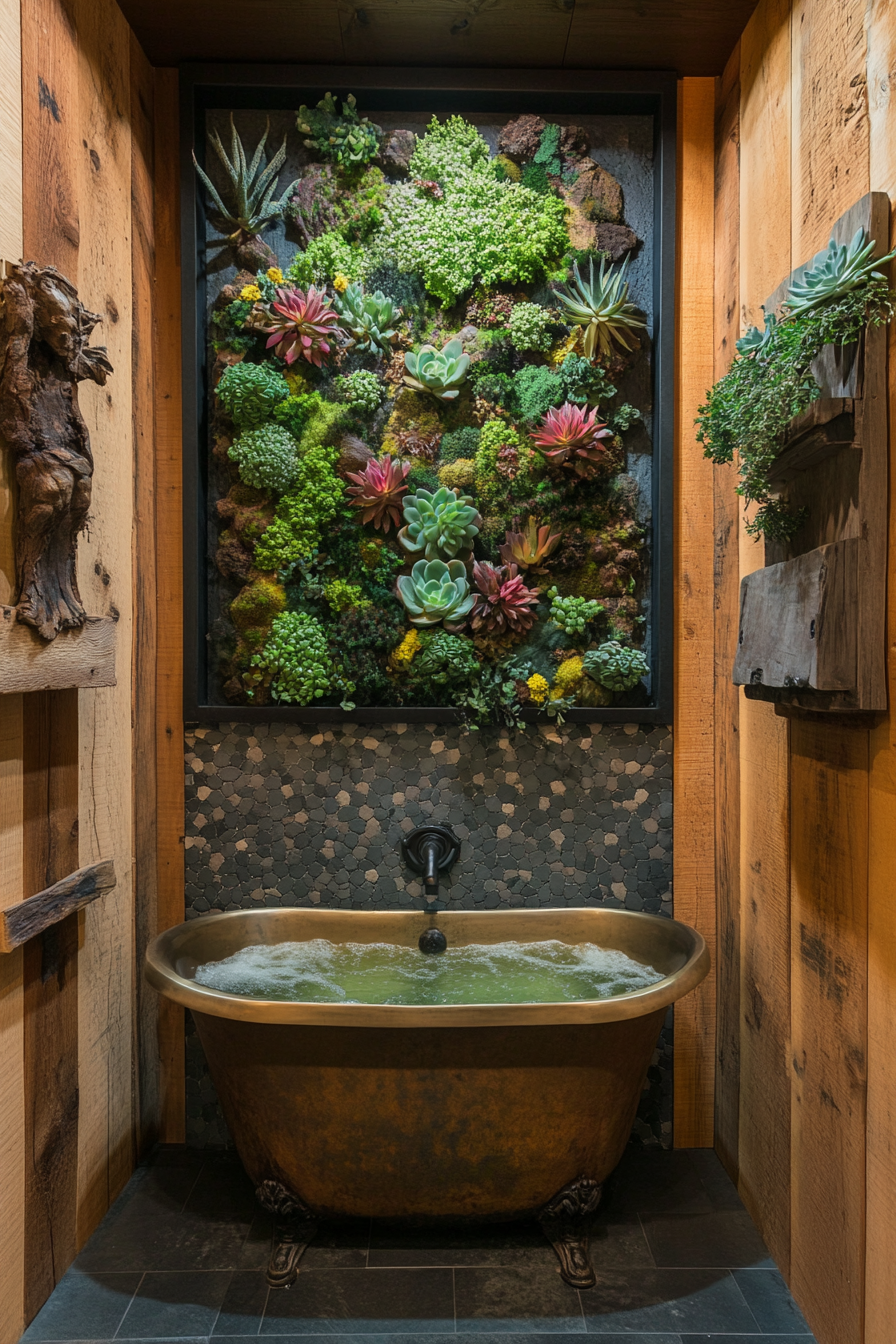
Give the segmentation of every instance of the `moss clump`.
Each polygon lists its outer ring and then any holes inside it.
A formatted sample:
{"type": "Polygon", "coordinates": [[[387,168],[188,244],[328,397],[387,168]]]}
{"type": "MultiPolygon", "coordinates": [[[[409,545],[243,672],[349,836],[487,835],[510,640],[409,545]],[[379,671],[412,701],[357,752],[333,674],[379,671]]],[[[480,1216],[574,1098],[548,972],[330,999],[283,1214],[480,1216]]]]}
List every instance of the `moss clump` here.
{"type": "Polygon", "coordinates": [[[282,569],[313,553],[320,543],[323,529],[336,515],[346,487],[334,469],[340,452],[332,441],[344,423],[346,408],[330,403],[323,403],[311,416],[299,446],[299,459],[292,489],[279,502],[275,518],[266,531],[256,550],[256,563],[265,569],[276,570],[282,569]]]}
{"type": "Polygon", "coordinates": [[[463,459],[475,458],[480,438],[480,429],[476,427],[465,427],[446,432],[443,436],[440,445],[440,458],[443,463],[448,463],[463,459]]]}
{"type": "Polygon", "coordinates": [[[441,485],[451,489],[466,489],[474,485],[476,473],[476,464],[474,459],[461,459],[442,465],[438,472],[438,480],[441,485]]]}
{"type": "Polygon", "coordinates": [[[256,572],[230,605],[230,614],[234,625],[247,643],[260,644],[276,617],[286,609],[287,599],[284,587],[270,574],[256,572]]]}
{"type": "Polygon", "coordinates": [[[395,438],[398,434],[412,432],[419,438],[440,434],[441,426],[438,412],[433,406],[432,399],[409,388],[403,388],[396,397],[385,431],[386,435],[395,438]]]}

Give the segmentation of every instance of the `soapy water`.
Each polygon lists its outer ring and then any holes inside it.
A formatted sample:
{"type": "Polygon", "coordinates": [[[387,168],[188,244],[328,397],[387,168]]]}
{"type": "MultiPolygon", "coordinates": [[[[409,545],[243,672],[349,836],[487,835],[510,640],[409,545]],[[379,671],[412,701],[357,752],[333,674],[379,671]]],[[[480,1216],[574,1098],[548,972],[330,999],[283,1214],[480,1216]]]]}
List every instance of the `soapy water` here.
{"type": "Polygon", "coordinates": [[[230,994],[274,1001],[418,1006],[472,1004],[550,1003],[602,999],[646,988],[663,978],[664,972],[635,961],[622,952],[588,943],[571,945],[555,940],[530,943],[508,942],[450,947],[439,955],[425,955],[416,948],[386,943],[335,943],[322,939],[245,947],[224,960],[199,966],[194,976],[197,983],[230,994]]]}

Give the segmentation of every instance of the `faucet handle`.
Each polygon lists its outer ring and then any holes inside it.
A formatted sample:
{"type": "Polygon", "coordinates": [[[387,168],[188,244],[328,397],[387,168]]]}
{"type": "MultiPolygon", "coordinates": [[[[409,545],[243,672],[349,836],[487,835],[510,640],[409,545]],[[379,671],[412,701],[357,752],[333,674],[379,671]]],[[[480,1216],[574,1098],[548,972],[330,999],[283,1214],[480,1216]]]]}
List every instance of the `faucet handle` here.
{"type": "Polygon", "coordinates": [[[402,839],[400,847],[404,862],[415,872],[423,875],[426,895],[437,895],[439,874],[448,872],[459,857],[460,841],[449,827],[433,824],[418,826],[402,839]]]}

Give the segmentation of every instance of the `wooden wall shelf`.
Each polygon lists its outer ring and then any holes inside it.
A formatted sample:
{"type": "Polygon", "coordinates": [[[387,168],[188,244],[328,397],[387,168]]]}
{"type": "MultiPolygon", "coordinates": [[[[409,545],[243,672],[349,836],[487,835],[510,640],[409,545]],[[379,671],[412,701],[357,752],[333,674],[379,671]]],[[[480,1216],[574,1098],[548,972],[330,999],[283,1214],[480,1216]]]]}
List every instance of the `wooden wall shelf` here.
{"type": "MultiPolygon", "coordinates": [[[[784,488],[791,508],[805,511],[805,522],[790,543],[765,542],[766,566],[742,579],[739,642],[732,678],[749,698],[774,701],[777,712],[868,725],[867,716],[886,711],[886,578],[888,451],[886,391],[886,327],[867,330],[860,341],[848,347],[827,347],[812,367],[822,392],[820,398],[791,423],[787,444],[779,456],[771,478],[784,488]]],[[[877,255],[885,255],[889,237],[889,199],[885,193],[871,192],[839,218],[831,233],[839,244],[848,243],[861,226],[875,242],[877,255]]],[[[792,284],[825,253],[821,253],[788,276],[766,302],[767,312],[776,312],[792,284]]]]}
{"type": "Polygon", "coordinates": [[[52,642],[45,642],[28,626],[16,621],[15,607],[0,606],[0,693],[25,693],[34,691],[116,686],[115,655],[117,621],[111,617],[88,617],[84,625],[78,629],[61,631],[52,642]]]}
{"type": "Polygon", "coordinates": [[[17,904],[0,910],[0,953],[8,953],[115,887],[116,879],[113,860],[105,860],[80,869],[44,890],[17,904]]]}

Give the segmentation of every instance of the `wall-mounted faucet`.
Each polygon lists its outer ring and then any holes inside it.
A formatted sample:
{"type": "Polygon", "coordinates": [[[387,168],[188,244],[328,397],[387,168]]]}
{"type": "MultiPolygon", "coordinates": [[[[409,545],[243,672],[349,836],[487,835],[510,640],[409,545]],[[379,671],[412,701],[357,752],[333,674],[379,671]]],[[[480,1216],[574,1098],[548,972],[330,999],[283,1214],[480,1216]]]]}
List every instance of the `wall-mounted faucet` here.
{"type": "Polygon", "coordinates": [[[449,827],[433,824],[416,827],[401,842],[401,853],[408,866],[414,871],[422,875],[425,895],[432,900],[439,894],[439,873],[447,873],[458,858],[461,843],[449,827]]]}

